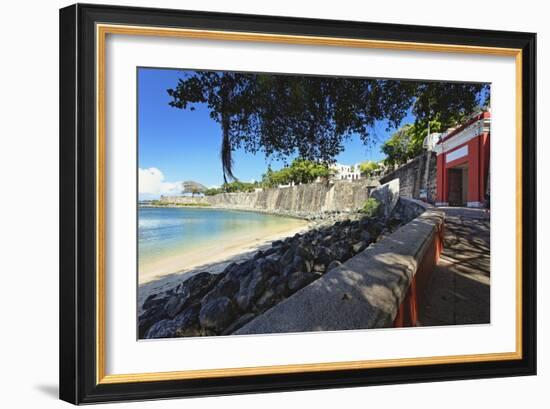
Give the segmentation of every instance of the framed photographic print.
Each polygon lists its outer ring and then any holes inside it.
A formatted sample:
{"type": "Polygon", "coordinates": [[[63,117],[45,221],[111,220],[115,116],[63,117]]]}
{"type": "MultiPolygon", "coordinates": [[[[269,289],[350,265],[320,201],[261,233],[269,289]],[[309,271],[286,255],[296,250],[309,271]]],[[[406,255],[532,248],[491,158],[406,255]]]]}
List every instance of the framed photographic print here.
{"type": "Polygon", "coordinates": [[[535,34],[527,33],[90,5],[74,5],[60,10],[60,184],[61,188],[60,319],[60,398],[76,404],[85,403],[523,375],[536,374],[535,157],[535,34]]]}

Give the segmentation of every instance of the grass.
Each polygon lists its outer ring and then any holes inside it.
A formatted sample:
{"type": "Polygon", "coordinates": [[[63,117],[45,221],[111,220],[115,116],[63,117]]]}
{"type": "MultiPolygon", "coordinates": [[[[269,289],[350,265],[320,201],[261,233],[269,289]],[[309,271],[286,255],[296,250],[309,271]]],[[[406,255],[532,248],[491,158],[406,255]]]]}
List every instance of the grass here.
{"type": "Polygon", "coordinates": [[[369,198],[365,203],[361,209],[359,211],[364,214],[368,217],[372,217],[378,215],[380,211],[381,208],[381,204],[377,199],[373,198],[369,198]]]}

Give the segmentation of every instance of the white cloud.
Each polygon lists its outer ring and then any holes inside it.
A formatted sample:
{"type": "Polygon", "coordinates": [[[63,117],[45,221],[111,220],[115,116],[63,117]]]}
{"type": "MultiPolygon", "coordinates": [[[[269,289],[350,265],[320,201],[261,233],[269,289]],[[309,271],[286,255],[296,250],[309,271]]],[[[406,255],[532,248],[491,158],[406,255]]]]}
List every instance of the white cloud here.
{"type": "Polygon", "coordinates": [[[150,198],[157,197],[161,195],[172,195],[181,193],[181,181],[171,182],[166,181],[162,172],[158,168],[152,167],[151,168],[143,169],[139,168],[138,172],[139,188],[139,194],[141,198],[150,198]]]}

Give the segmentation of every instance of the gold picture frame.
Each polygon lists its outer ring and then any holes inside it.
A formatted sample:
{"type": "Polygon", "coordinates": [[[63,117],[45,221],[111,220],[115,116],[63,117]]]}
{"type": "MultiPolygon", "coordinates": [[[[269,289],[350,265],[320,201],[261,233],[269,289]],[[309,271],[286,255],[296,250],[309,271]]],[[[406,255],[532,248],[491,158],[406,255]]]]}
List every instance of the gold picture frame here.
{"type": "MultiPolygon", "coordinates": [[[[86,90],[83,99],[93,95],[95,116],[93,178],[87,180],[95,194],[94,210],[91,215],[95,228],[93,269],[86,272],[62,267],[61,280],[72,277],[70,288],[76,292],[85,282],[94,282],[93,300],[87,291],[86,310],[94,305],[95,316],[86,320],[87,331],[78,332],[77,338],[89,334],[91,322],[96,333],[92,343],[88,339],[78,357],[77,350],[67,348],[61,358],[75,363],[70,370],[62,371],[61,398],[73,403],[205,394],[204,389],[187,387],[185,381],[232,379],[249,381],[244,391],[262,390],[261,378],[267,376],[322,374],[328,378],[338,373],[354,371],[368,377],[369,371],[400,368],[410,370],[420,366],[452,368],[456,364],[467,367],[473,377],[478,376],[494,362],[511,372],[534,373],[533,298],[525,299],[526,294],[533,295],[534,261],[532,250],[526,255],[524,250],[534,239],[533,208],[524,206],[534,193],[534,185],[525,186],[526,180],[533,180],[534,169],[525,167],[524,160],[534,155],[528,143],[534,143],[533,117],[534,103],[532,85],[534,78],[534,35],[502,32],[499,44],[488,45],[487,33],[479,31],[471,33],[454,29],[441,29],[429,36],[433,41],[423,42],[416,40],[413,33],[422,33],[422,28],[410,27],[401,39],[391,39],[391,25],[376,26],[380,38],[362,38],[373,29],[366,23],[356,23],[366,31],[357,30],[357,38],[342,37],[330,29],[329,22],[316,22],[318,31],[326,34],[287,34],[284,30],[294,31],[299,19],[272,18],[279,24],[278,32],[248,31],[237,26],[232,15],[227,15],[223,25],[213,18],[211,27],[196,28],[200,17],[195,13],[175,12],[169,25],[159,10],[148,9],[116,8],[97,6],[72,6],[61,11],[62,36],[74,36],[69,47],[62,49],[62,58],[69,62],[63,70],[76,63],[75,84],[82,80],[86,90]],[[516,346],[513,352],[340,362],[323,362],[311,364],[248,367],[149,373],[105,374],[105,183],[105,108],[105,40],[110,35],[144,36],[308,45],[491,55],[515,57],[516,70],[516,224],[516,346]],[[162,383],[175,381],[173,392],[169,393],[159,387],[145,397],[138,391],[139,384],[151,385],[149,391],[162,383]],[[95,58],[86,60],[87,67],[78,66],[76,55],[79,48],[82,55],[95,58]],[[450,43],[445,39],[451,30],[456,30],[462,42],[450,43]],[[76,365],[85,354],[88,366],[93,355],[93,368],[76,365]],[[144,19],[157,21],[155,25],[139,23],[144,19]],[[75,383],[82,382],[86,387],[75,388],[75,383]],[[78,280],[79,274],[87,274],[85,280],[78,280]],[[76,27],[84,33],[79,40],[76,27]],[[68,374],[83,371],[74,378],[68,374]],[[235,25],[235,30],[221,27],[235,25]],[[95,272],[91,279],[89,271],[95,272]]],[[[61,90],[62,116],[78,121],[78,103],[67,98],[80,92],[77,88],[61,90]]],[[[68,302],[62,290],[62,309],[69,317],[76,317],[78,308],[86,308],[77,297],[68,302]]],[[[62,143],[90,137],[78,134],[78,123],[62,133],[62,143]]],[[[62,345],[75,339],[73,331],[80,323],[73,322],[62,329],[62,345]]],[[[61,195],[77,209],[82,206],[68,188],[61,195]]],[[[76,241],[74,231],[62,223],[62,240],[76,241]]],[[[73,158],[62,157],[62,168],[75,172],[73,158]]],[[[450,379],[466,376],[462,373],[451,371],[441,379],[450,379]]],[[[263,23],[252,16],[246,16],[251,25],[263,23]]],[[[435,368],[433,380],[439,376],[435,368]]],[[[329,385],[320,381],[318,387],[329,385]]],[[[277,390],[290,389],[281,385],[277,390]]],[[[495,377],[500,374],[495,368],[495,377]]]]}

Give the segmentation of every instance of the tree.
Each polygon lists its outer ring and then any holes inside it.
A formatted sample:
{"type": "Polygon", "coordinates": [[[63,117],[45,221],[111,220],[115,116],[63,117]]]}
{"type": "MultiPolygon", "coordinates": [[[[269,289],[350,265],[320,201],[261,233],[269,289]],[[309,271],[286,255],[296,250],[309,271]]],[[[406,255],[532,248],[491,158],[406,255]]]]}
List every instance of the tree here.
{"type": "Polygon", "coordinates": [[[223,192],[229,193],[242,192],[253,192],[256,187],[256,183],[249,183],[237,181],[233,181],[233,182],[224,183],[221,188],[223,192]]]}
{"type": "Polygon", "coordinates": [[[214,188],[209,188],[204,191],[204,194],[207,196],[212,196],[218,194],[223,193],[223,189],[219,188],[212,187],[214,188]]]}
{"type": "Polygon", "coordinates": [[[381,167],[379,163],[372,161],[364,161],[366,162],[362,162],[359,166],[361,173],[369,177],[374,175],[381,167]]]}
{"type": "Polygon", "coordinates": [[[384,160],[386,164],[392,167],[396,165],[400,165],[406,162],[410,155],[411,140],[411,135],[410,131],[411,125],[409,124],[402,127],[398,130],[382,145],[381,150],[386,156],[384,160]]]}
{"type": "MultiPolygon", "coordinates": [[[[423,151],[423,143],[429,132],[432,133],[440,133],[450,128],[458,125],[464,122],[468,115],[462,109],[455,112],[444,115],[438,112],[434,112],[429,122],[427,117],[418,117],[414,123],[404,125],[393,134],[381,147],[382,152],[386,155],[385,163],[391,166],[400,165],[417,156],[423,151]]],[[[476,112],[484,108],[476,106],[472,109],[476,112]]]]}
{"type": "Polygon", "coordinates": [[[291,183],[298,184],[304,184],[313,182],[319,178],[326,179],[330,176],[330,170],[327,164],[319,163],[300,158],[298,158],[292,161],[290,166],[285,167],[278,171],[272,171],[270,167],[263,176],[262,183],[265,187],[277,187],[277,186],[291,183]]]}
{"type": "Polygon", "coordinates": [[[206,191],[206,187],[203,185],[197,182],[193,181],[186,181],[182,182],[182,192],[183,194],[187,194],[191,193],[192,197],[196,194],[204,193],[206,191]]]}
{"type": "Polygon", "coordinates": [[[176,108],[193,110],[196,104],[205,104],[210,111],[210,117],[220,124],[222,134],[221,155],[224,180],[237,179],[233,173],[232,152],[240,147],[251,153],[262,151],[269,157],[286,158],[290,156],[298,156],[304,159],[329,163],[343,150],[343,143],[354,134],[358,135],[366,145],[370,139],[370,131],[378,121],[385,121],[389,129],[396,129],[407,114],[412,111],[418,122],[427,121],[437,111],[444,122],[457,113],[466,115],[479,103],[488,86],[483,84],[445,83],[329,77],[314,76],[195,71],[184,75],[175,88],[167,90],[172,99],[169,104],[176,108]]]}

